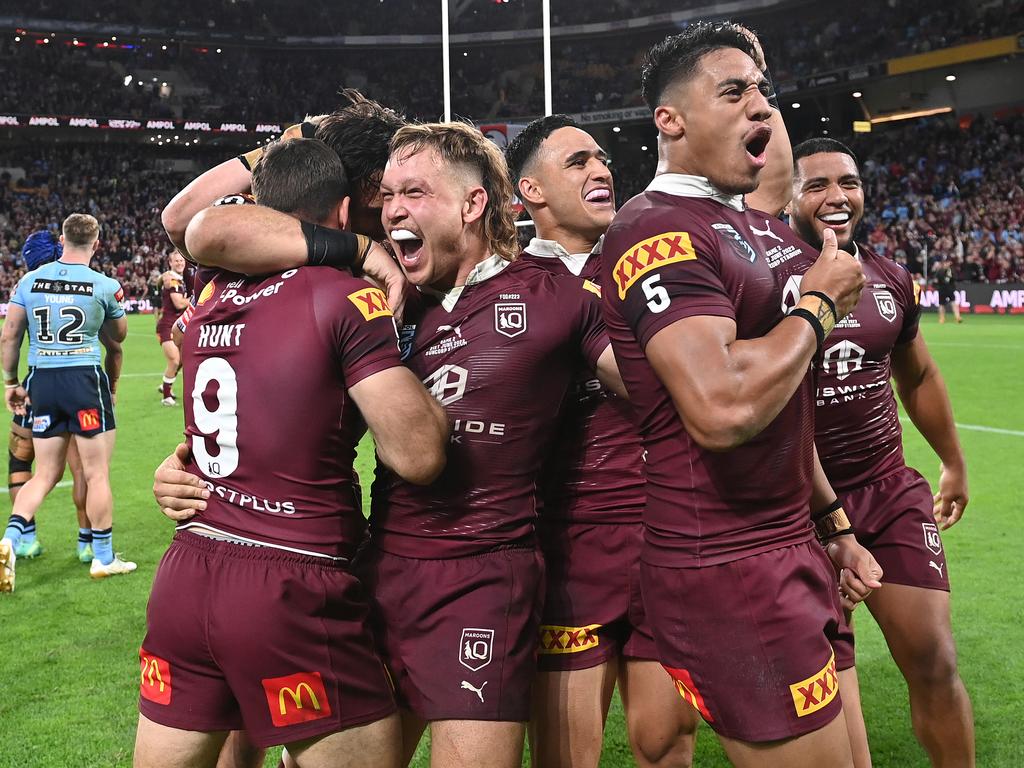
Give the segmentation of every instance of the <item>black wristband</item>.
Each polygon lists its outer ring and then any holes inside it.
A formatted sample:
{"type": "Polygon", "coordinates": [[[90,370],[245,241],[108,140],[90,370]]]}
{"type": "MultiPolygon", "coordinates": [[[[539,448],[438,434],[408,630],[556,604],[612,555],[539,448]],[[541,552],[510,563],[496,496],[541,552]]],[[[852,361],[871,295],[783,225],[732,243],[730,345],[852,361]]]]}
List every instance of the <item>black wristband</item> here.
{"type": "Polygon", "coordinates": [[[361,264],[361,257],[366,254],[361,247],[359,237],[353,233],[329,228],[307,222],[300,221],[307,248],[307,264],[314,266],[327,266],[336,268],[351,269],[361,264]]]}
{"type": "Polygon", "coordinates": [[[833,532],[824,537],[819,539],[819,543],[823,546],[839,537],[847,535],[856,535],[856,530],[851,526],[845,529],[833,532]]]}
{"type": "Polygon", "coordinates": [[[839,320],[834,300],[826,294],[820,291],[812,290],[801,293],[801,296],[815,296],[821,299],[828,307],[832,313],[834,323],[838,323],[839,320]]]}
{"type": "Polygon", "coordinates": [[[796,307],[788,312],[788,317],[798,317],[807,321],[811,326],[816,336],[817,344],[816,357],[820,356],[825,338],[825,330],[818,318],[810,311],[801,307],[796,307]]]}
{"type": "Polygon", "coordinates": [[[842,503],[837,497],[832,503],[812,514],[811,519],[815,521],[824,517],[829,514],[842,508],[842,503]]]}

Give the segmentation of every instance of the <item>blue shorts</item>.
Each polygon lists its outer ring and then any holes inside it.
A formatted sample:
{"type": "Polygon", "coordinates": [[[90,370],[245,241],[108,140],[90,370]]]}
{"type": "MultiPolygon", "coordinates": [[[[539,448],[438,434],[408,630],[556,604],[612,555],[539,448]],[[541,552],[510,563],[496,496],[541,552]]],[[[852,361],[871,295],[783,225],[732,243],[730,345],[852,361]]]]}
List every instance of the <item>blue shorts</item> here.
{"type": "MultiPolygon", "coordinates": [[[[27,404],[24,415],[14,414],[12,420],[14,424],[24,429],[31,430],[32,424],[32,406],[27,404]]],[[[34,371],[34,367],[30,367],[25,379],[22,382],[21,386],[27,390],[28,380],[34,371]]]]}
{"type": "Polygon", "coordinates": [[[33,414],[31,425],[33,437],[46,438],[68,433],[89,437],[114,429],[115,424],[112,400],[107,376],[99,365],[58,368],[35,368],[26,381],[33,414]]]}

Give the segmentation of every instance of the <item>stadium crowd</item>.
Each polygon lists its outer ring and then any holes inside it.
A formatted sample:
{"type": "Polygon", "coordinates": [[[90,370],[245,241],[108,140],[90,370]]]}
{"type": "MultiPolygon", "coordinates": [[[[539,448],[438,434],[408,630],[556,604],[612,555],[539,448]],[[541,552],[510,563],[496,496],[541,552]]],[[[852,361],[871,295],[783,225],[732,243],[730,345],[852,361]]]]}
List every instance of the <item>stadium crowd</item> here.
{"type": "MultiPolygon", "coordinates": [[[[301,117],[310,104],[332,104],[338,83],[345,82],[420,119],[436,119],[439,102],[440,49],[427,47],[389,48],[384,55],[367,56],[366,48],[317,50],[203,45],[163,45],[154,40],[131,49],[68,45],[66,38],[39,46],[28,36],[18,43],[9,35],[0,40],[0,62],[15,75],[0,84],[0,103],[20,113],[92,114],[239,121],[289,120],[301,117]],[[161,73],[158,80],[132,77],[141,70],[161,73]]],[[[772,55],[774,79],[779,83],[831,70],[1015,32],[1013,22],[1024,10],[1024,0],[1005,0],[984,6],[960,0],[937,7],[923,0],[871,0],[840,11],[823,6],[801,5],[798,13],[766,14],[750,18],[772,55]],[[862,32],[870,34],[874,44],[864,47],[862,32]]],[[[561,38],[554,43],[554,70],[560,74],[554,96],[555,110],[571,113],[641,105],[638,74],[640,54],[665,34],[666,28],[654,28],[612,37],[561,38]]],[[[539,41],[456,48],[453,61],[453,106],[457,113],[485,119],[531,116],[543,112],[543,83],[539,41]]],[[[306,2],[288,23],[276,19],[286,4],[270,3],[260,11],[279,31],[294,27],[339,35],[338,22],[319,18],[325,7],[306,2]]],[[[604,19],[627,13],[619,3],[576,4],[555,9],[554,25],[604,19]]],[[[493,14],[527,21],[525,27],[540,26],[531,14],[488,3],[471,7],[470,19],[477,13],[491,21],[462,29],[463,17],[452,22],[454,33],[502,28],[493,14]]],[[[389,23],[415,23],[409,32],[429,32],[430,26],[411,5],[400,14],[387,14],[389,23]]],[[[255,13],[247,2],[229,4],[245,18],[211,16],[211,29],[219,29],[230,18],[241,23],[255,13]]],[[[664,10],[665,3],[651,1],[650,10],[664,10]]],[[[216,14],[221,4],[202,4],[216,14]]],[[[57,3],[46,11],[61,17],[57,3]]],[[[628,15],[640,15],[644,9],[630,8],[628,15]]],[[[377,7],[369,18],[382,18],[377,7]]]]}
{"type": "Polygon", "coordinates": [[[39,147],[30,152],[0,153],[0,169],[21,168],[26,174],[19,179],[9,171],[0,172],[0,293],[5,302],[25,269],[20,254],[24,238],[33,231],[45,228],[59,234],[60,222],[72,212],[88,212],[99,220],[101,227],[101,245],[97,255],[98,268],[104,273],[119,280],[127,298],[141,298],[147,295],[150,285],[166,267],[166,257],[171,249],[159,220],[159,211],[187,179],[184,175],[157,169],[155,154],[150,149],[127,146],[107,147],[93,145],[72,147],[39,147]]]}
{"type": "MultiPolygon", "coordinates": [[[[1024,282],[1024,115],[998,120],[976,119],[965,130],[950,121],[932,120],[849,140],[861,158],[867,203],[862,231],[876,251],[892,257],[918,275],[931,270],[948,257],[959,280],[979,282],[1024,282]]],[[[159,211],[188,178],[188,174],[160,169],[167,154],[135,145],[94,145],[35,147],[34,150],[0,153],[0,168],[21,168],[25,176],[4,171],[0,179],[0,295],[7,297],[23,271],[19,253],[25,235],[41,227],[56,230],[63,217],[74,210],[95,213],[104,229],[98,258],[102,272],[120,279],[129,298],[142,298],[163,269],[170,247],[159,221],[159,211]]],[[[655,172],[653,154],[645,162],[612,164],[620,204],[641,191],[655,172]]],[[[209,148],[188,153],[202,168],[215,164],[225,150],[209,148]]]]}

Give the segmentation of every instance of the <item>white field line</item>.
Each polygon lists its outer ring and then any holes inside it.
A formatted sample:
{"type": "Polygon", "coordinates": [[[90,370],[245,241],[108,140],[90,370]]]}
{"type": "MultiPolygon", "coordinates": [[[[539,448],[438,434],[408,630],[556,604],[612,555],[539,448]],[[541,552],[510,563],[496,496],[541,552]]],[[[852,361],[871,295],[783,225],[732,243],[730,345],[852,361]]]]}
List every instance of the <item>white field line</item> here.
{"type": "MultiPolygon", "coordinates": [[[[975,431],[1024,437],[1024,431],[992,427],[981,425],[976,425],[957,423],[955,425],[958,429],[971,431],[975,431]]],[[[907,418],[901,417],[900,421],[907,424],[913,423],[907,418]]]]}

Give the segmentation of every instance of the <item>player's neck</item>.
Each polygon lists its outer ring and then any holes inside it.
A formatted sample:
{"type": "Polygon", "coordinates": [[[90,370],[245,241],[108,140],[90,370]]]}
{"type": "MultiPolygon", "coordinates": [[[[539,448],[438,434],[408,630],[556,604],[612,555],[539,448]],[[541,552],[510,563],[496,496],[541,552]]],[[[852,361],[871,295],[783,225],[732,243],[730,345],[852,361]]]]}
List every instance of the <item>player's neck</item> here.
{"type": "Polygon", "coordinates": [[[59,261],[66,264],[76,264],[89,266],[93,253],[91,249],[82,250],[65,247],[59,261]]]}
{"type": "Polygon", "coordinates": [[[539,239],[554,241],[570,254],[590,253],[596,245],[598,239],[587,234],[567,229],[555,224],[548,226],[538,226],[535,233],[539,239]]]}

